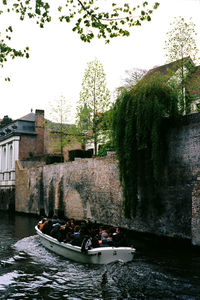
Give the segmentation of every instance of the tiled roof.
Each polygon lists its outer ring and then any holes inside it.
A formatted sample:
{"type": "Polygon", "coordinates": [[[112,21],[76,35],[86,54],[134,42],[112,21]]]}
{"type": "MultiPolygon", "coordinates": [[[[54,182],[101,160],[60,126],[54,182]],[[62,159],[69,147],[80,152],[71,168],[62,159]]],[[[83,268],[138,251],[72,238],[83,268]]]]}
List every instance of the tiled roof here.
{"type": "Polygon", "coordinates": [[[35,113],[32,113],[32,112],[18,119],[20,120],[29,121],[33,121],[34,123],[35,119],[35,113]]]}
{"type": "Polygon", "coordinates": [[[191,95],[195,97],[200,96],[200,66],[196,66],[193,71],[188,78],[187,82],[186,83],[186,89],[189,93],[191,95]]]}
{"type": "Polygon", "coordinates": [[[159,75],[164,77],[167,82],[172,75],[173,74],[177,71],[182,63],[186,63],[190,58],[189,55],[188,57],[183,58],[183,60],[181,59],[164,65],[156,67],[152,69],[150,69],[142,79],[146,80],[153,76],[159,75]]]}

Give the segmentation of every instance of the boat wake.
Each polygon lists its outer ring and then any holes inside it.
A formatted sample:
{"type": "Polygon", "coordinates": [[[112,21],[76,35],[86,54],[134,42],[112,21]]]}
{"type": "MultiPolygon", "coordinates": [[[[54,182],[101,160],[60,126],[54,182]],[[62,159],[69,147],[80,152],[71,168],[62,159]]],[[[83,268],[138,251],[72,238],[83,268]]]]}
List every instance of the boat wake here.
{"type": "Polygon", "coordinates": [[[20,240],[16,242],[13,246],[13,248],[17,254],[14,258],[15,261],[20,260],[32,259],[32,263],[38,263],[47,264],[50,266],[61,264],[64,262],[62,261],[58,262],[60,258],[44,248],[41,244],[37,235],[27,237],[20,240]]]}

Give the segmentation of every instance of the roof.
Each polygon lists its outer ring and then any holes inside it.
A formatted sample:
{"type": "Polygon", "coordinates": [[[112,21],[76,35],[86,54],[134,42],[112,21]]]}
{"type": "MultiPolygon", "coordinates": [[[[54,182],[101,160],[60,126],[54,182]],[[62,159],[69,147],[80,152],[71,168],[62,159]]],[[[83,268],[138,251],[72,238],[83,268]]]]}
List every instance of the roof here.
{"type": "Polygon", "coordinates": [[[189,91],[189,94],[195,97],[199,97],[200,95],[200,66],[196,66],[194,69],[194,70],[189,76],[186,83],[186,89],[188,93],[189,91]]]}
{"type": "Polygon", "coordinates": [[[33,121],[34,123],[35,119],[35,113],[32,112],[18,119],[19,120],[29,121],[33,121]]]}
{"type": "Polygon", "coordinates": [[[189,56],[184,58],[182,59],[184,60],[180,59],[179,60],[160,66],[159,66],[149,70],[143,77],[144,80],[149,79],[150,77],[159,75],[163,77],[167,82],[173,74],[179,69],[183,62],[186,66],[188,62],[192,62],[191,58],[189,56]]]}

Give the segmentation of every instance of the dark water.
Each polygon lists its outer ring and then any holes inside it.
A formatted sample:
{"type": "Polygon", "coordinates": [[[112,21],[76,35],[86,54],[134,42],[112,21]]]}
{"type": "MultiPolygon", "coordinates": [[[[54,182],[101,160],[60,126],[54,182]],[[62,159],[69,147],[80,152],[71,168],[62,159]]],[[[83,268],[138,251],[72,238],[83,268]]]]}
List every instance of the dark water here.
{"type": "Polygon", "coordinates": [[[77,300],[81,299],[90,300],[110,299],[114,300],[123,299],[200,299],[200,258],[197,253],[192,256],[179,249],[177,254],[173,252],[150,249],[144,244],[140,246],[133,262],[125,264],[117,263],[106,266],[89,265],[79,264],[62,258],[50,252],[41,246],[39,240],[34,231],[34,226],[37,221],[36,217],[18,216],[11,218],[6,213],[0,213],[0,299],[62,299],[77,300]]]}

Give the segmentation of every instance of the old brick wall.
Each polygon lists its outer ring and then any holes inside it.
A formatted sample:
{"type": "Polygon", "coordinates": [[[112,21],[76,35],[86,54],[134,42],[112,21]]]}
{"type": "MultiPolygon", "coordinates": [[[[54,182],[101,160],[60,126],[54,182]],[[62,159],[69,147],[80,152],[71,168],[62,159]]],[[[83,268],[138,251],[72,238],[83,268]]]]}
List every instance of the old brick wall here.
{"type": "Polygon", "coordinates": [[[46,150],[45,147],[45,138],[44,140],[45,134],[45,125],[44,114],[44,110],[36,110],[35,115],[35,130],[37,135],[36,138],[36,143],[35,148],[36,146],[35,153],[37,155],[44,154],[46,150]]]}
{"type": "Polygon", "coordinates": [[[19,160],[30,157],[29,156],[29,152],[36,154],[36,136],[26,135],[22,135],[20,139],[19,154],[19,160]]]}
{"type": "Polygon", "coordinates": [[[21,135],[20,139],[19,154],[19,159],[21,160],[29,157],[29,152],[33,152],[34,156],[40,155],[44,155],[47,151],[46,146],[45,137],[46,132],[45,131],[44,111],[42,110],[36,110],[35,115],[35,128],[36,134],[30,135],[21,135]]]}

